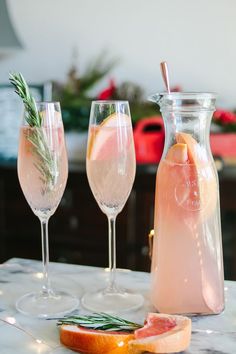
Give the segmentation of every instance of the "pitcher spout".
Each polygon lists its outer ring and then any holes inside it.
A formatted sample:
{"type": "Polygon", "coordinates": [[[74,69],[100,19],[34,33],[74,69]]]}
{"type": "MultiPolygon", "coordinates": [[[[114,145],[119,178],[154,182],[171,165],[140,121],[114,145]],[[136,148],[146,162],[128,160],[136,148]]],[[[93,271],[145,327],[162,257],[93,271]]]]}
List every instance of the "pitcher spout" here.
{"type": "Polygon", "coordinates": [[[148,100],[157,104],[160,105],[161,97],[162,99],[163,95],[158,93],[155,93],[148,97],[148,100]]]}

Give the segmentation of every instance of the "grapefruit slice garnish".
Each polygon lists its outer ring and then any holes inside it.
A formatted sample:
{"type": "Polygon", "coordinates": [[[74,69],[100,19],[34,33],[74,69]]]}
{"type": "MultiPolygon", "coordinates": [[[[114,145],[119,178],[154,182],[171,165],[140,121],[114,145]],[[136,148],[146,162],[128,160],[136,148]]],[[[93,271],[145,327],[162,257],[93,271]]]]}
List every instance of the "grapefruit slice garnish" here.
{"type": "Polygon", "coordinates": [[[103,120],[101,124],[97,126],[91,126],[90,128],[88,145],[87,152],[87,159],[94,160],[106,158],[110,150],[110,147],[113,145],[117,138],[117,127],[131,126],[130,117],[125,114],[119,113],[113,113],[103,120]]]}
{"type": "Polygon", "coordinates": [[[123,332],[88,329],[75,325],[65,324],[61,326],[60,333],[60,341],[66,346],[81,353],[94,354],[135,354],[147,352],[158,353],[167,353],[183,351],[189,346],[191,337],[191,320],[186,317],[181,316],[149,313],[143,327],[131,333],[123,332]]]}

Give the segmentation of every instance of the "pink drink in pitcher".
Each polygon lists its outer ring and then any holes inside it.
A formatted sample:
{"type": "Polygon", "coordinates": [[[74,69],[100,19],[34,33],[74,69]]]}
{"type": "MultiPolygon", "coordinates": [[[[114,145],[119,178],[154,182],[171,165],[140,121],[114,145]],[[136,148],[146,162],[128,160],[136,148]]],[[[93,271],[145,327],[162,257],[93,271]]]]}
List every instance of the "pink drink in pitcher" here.
{"type": "Polygon", "coordinates": [[[223,268],[218,179],[216,170],[209,146],[209,133],[210,121],[214,108],[215,96],[210,94],[172,93],[160,95],[159,102],[164,120],[166,135],[164,152],[158,168],[156,183],[155,212],[155,231],[153,248],[152,271],[151,298],[153,304],[158,311],[167,313],[198,314],[220,313],[224,307],[223,268]]]}

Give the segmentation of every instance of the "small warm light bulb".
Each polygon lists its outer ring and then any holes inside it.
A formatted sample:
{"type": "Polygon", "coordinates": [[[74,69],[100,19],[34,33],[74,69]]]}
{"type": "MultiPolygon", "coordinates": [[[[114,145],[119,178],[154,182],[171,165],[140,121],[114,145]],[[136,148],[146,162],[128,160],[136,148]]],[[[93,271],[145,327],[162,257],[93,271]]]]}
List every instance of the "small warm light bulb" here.
{"type": "Polygon", "coordinates": [[[0,291],[0,295],[3,295],[3,291],[1,289],[0,291]]]}
{"type": "Polygon", "coordinates": [[[209,334],[213,333],[213,331],[211,330],[206,330],[206,333],[209,334]]]}
{"type": "Polygon", "coordinates": [[[42,342],[42,340],[38,339],[36,339],[36,342],[39,344],[43,343],[42,342]]]}
{"type": "Polygon", "coordinates": [[[16,323],[16,319],[13,317],[6,317],[5,321],[6,319],[6,323],[7,321],[9,324],[13,324],[12,325],[16,323]]]}
{"type": "Polygon", "coordinates": [[[43,273],[39,272],[35,274],[36,278],[41,279],[43,278],[43,273]]]}
{"type": "Polygon", "coordinates": [[[118,343],[118,347],[120,347],[124,346],[124,341],[122,341],[118,343]]]}

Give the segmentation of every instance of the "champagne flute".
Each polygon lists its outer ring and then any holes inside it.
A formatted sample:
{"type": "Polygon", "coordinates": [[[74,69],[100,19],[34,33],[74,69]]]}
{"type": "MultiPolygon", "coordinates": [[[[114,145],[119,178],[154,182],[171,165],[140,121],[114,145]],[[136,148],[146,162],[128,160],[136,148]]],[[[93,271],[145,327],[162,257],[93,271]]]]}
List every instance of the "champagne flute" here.
{"type": "Polygon", "coordinates": [[[116,312],[133,310],[142,306],[143,302],[143,298],[141,295],[132,293],[119,287],[116,282],[116,239],[115,226],[116,218],[123,208],[131,191],[135,177],[136,165],[132,126],[128,101],[93,101],[91,107],[86,164],[87,175],[90,187],[95,198],[99,206],[108,219],[109,247],[109,282],[106,288],[93,293],[87,293],[83,296],[82,301],[83,306],[92,311],[101,312],[116,312]]]}
{"type": "Polygon", "coordinates": [[[56,102],[38,102],[37,109],[41,122],[40,126],[29,126],[29,112],[25,110],[22,124],[20,130],[18,161],[17,165],[19,181],[24,195],[33,212],[40,220],[41,226],[42,248],[43,272],[43,285],[41,291],[27,294],[20,298],[16,303],[16,307],[21,313],[43,318],[56,316],[60,316],[73,310],[77,307],[79,302],[77,298],[63,291],[54,291],[51,286],[50,280],[48,274],[49,258],[48,235],[48,223],[49,219],[54,213],[63,195],[67,180],[68,174],[68,162],[65,144],[63,124],[61,116],[60,103],[56,102]]]}

